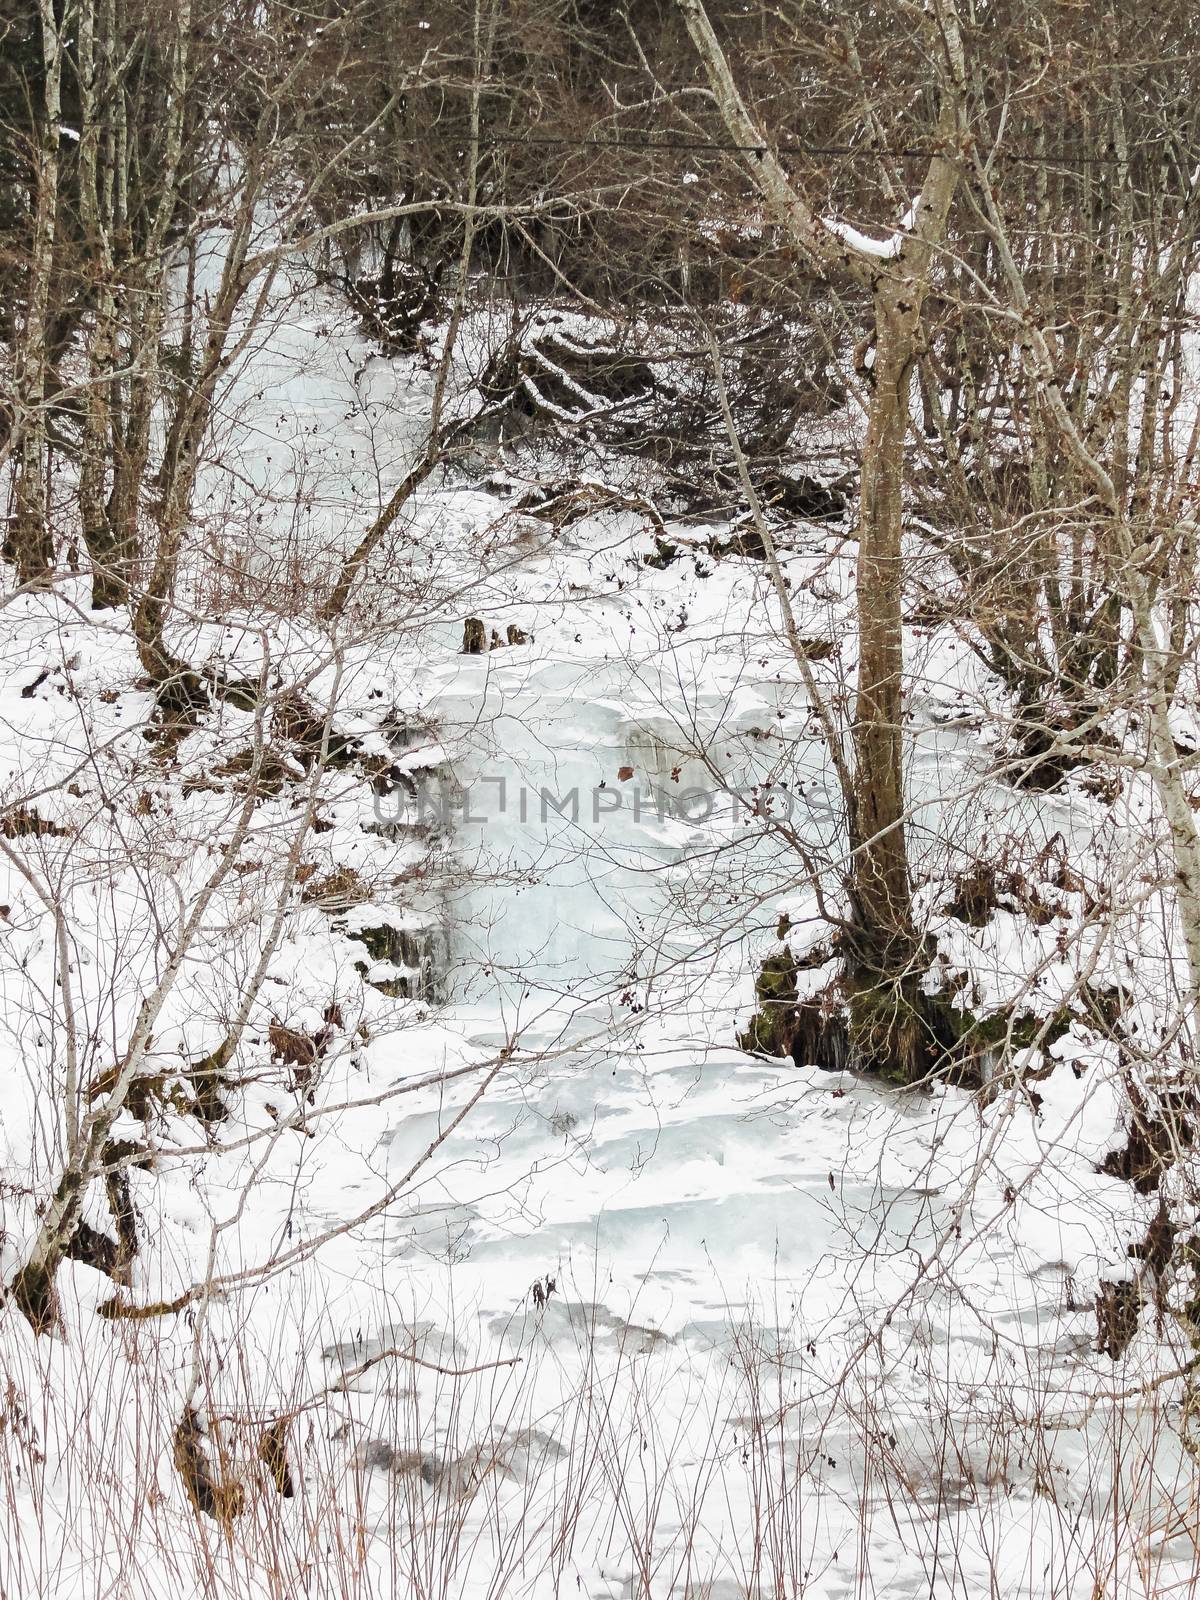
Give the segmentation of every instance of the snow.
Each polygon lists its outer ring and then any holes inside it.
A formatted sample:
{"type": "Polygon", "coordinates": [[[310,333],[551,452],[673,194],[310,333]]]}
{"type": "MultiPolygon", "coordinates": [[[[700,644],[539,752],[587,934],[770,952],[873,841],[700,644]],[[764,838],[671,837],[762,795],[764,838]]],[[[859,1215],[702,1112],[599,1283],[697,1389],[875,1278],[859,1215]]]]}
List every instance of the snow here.
{"type": "Polygon", "coordinates": [[[898,258],[908,235],[915,225],[919,211],[920,199],[919,195],[910,205],[896,229],[887,239],[879,240],[848,223],[834,218],[822,218],[823,226],[859,254],[882,260],[893,260],[898,258]]]}
{"type": "MultiPolygon", "coordinates": [[[[421,444],[429,374],[375,359],[331,300],[281,296],[276,322],[236,376],[223,408],[224,466],[203,479],[200,513],[282,603],[264,635],[251,612],[179,626],[190,656],[247,675],[263,662],[315,700],[337,689],[336,725],[442,789],[451,826],[427,836],[407,790],[380,801],[353,770],[323,776],[311,882],[352,867],[365,898],[336,915],[296,898],[244,1051],[247,1081],[214,1131],[169,1108],[151,1129],[126,1112],[115,1136],[153,1140],[155,1171],[129,1173],[143,1222],[129,1299],[169,1299],[216,1269],[251,1276],[191,1314],[133,1324],[96,1317],[114,1284],[78,1262],[62,1267],[66,1338],[36,1341],[10,1304],[0,1324],[10,1391],[0,1445],[12,1505],[43,1537],[12,1540],[0,1559],[0,1593],[252,1595],[805,1596],[891,1595],[1032,1597],[1166,1592],[1191,1557],[1160,1530],[1191,1467],[1152,1412],[1105,1398],[1179,1358],[1146,1318],[1125,1370],[1095,1351],[1094,1293],[1128,1264],[1158,1202],[1096,1169],[1117,1142],[1126,1100],[1117,1050],[1078,1012],[1051,1050],[980,1096],[945,1084],[908,1093],[736,1049],[753,1004],[753,971],[787,909],[797,951],[819,922],[793,854],[745,802],[754,786],[786,784],[802,843],[823,860],[842,850],[837,789],[760,564],[742,558],[646,567],[654,529],[630,509],[601,509],[558,531],[514,515],[485,481],[430,480],[381,557],[380,617],[338,643],[288,615],[286,567],[309,574],[330,544],[350,545],[421,444]],[[203,1403],[245,1480],[251,1508],[227,1535],[192,1512],[172,1462],[172,1433],[199,1360],[203,1403]],[[368,958],[354,933],[380,926],[442,938],[448,1002],[386,994],[366,983],[412,969],[368,958]],[[271,1017],[314,1032],[335,1000],[345,1014],[311,1102],[266,1073],[271,1017]],[[250,1424],[290,1411],[295,1500],[262,1486],[250,1424]],[[464,616],[527,631],[527,644],[460,655],[464,616]],[[260,1269],[361,1215],[364,1222],[269,1276],[260,1269]],[[711,795],[711,808],[662,816],[661,796],[711,795]],[[451,1123],[493,1069],[495,1080],[462,1122],[451,1123]]],[[[252,741],[254,717],[223,702],[172,754],[155,755],[145,733],[150,708],[125,618],[90,614],[82,583],[0,612],[0,778],[66,832],[24,843],[68,920],[87,1077],[109,1066],[187,908],[233,827],[241,792],[221,764],[252,741]]],[[[1124,824],[1082,793],[1024,797],[997,780],[984,739],[997,688],[948,628],[910,641],[908,758],[913,848],[940,963],[975,1012],[1019,1002],[1048,1019],[1101,976],[1169,970],[1172,945],[1160,902],[1097,925],[1078,891],[1042,887],[1056,909],[1042,925],[1003,906],[978,928],[945,913],[949,837],[1036,865],[1057,835],[1088,880],[1111,873],[1124,824]]],[[[62,1137],[42,1089],[61,1055],[52,918],[8,856],[2,870],[3,1265],[16,1266],[62,1137]]],[[[265,801],[153,1040],[157,1069],[197,1059],[222,1039],[238,979],[252,964],[295,817],[287,791],[265,801]]],[[[800,633],[835,647],[812,670],[829,695],[852,684],[851,549],[800,523],[783,540],[800,633]]],[[[852,247],[889,260],[902,246],[828,223],[852,247]]]]}

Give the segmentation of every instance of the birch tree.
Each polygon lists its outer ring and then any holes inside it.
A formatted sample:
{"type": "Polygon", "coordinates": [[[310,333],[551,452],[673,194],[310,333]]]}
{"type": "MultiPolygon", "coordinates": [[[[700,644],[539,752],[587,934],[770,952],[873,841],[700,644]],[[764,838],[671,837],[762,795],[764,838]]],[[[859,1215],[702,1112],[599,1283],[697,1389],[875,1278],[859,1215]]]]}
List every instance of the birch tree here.
{"type": "Polygon", "coordinates": [[[64,45],[64,23],[57,14],[52,0],[38,0],[37,13],[42,55],[42,103],[34,116],[32,134],[34,208],[25,312],[14,350],[12,449],[14,460],[14,509],[5,544],[5,556],[14,561],[21,583],[44,582],[53,563],[53,541],[49,525],[46,486],[46,413],[47,335],[59,200],[59,156],[64,45]]]}

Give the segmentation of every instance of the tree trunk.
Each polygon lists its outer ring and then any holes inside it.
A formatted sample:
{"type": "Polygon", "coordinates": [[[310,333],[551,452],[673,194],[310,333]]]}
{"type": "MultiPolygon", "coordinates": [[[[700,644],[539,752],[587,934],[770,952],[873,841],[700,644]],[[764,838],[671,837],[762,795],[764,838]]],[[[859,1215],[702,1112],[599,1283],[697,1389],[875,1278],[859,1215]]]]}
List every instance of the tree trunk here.
{"type": "Polygon", "coordinates": [[[51,0],[39,0],[46,85],[36,160],[36,203],[26,316],[17,347],[14,378],[16,427],[14,478],[14,511],[3,554],[15,563],[20,583],[34,583],[49,577],[53,564],[53,543],[49,527],[45,468],[47,435],[45,416],[48,314],[58,207],[58,161],[62,41],[51,0]]]}
{"type": "Polygon", "coordinates": [[[861,478],[857,600],[860,646],[858,691],[853,736],[855,771],[847,821],[852,856],[847,881],[851,925],[845,954],[852,1048],[858,1067],[900,1081],[911,1082],[933,1064],[934,1052],[926,1049],[925,1007],[918,987],[920,946],[913,923],[904,828],[902,724],[902,498],[910,381],[935,251],[943,238],[958,177],[950,152],[963,93],[965,58],[954,0],[938,0],[928,9],[940,100],[923,187],[883,254],[849,241],[841,229],[821,218],[781,163],[743,98],[702,0],[675,0],[706,70],[712,96],[760,194],[810,268],[829,280],[847,277],[870,295],[875,315],[876,350],[861,478]]]}
{"type": "Polygon", "coordinates": [[[134,633],[141,664],[155,683],[163,708],[186,713],[208,699],[198,677],[166,648],[164,636],[165,623],[178,572],[179,559],[191,513],[192,497],[218,386],[260,320],[279,263],[268,265],[241,335],[235,338],[231,334],[234,318],[258,271],[246,265],[257,203],[262,191],[262,172],[256,168],[243,191],[218,290],[209,314],[203,357],[196,379],[182,386],[168,433],[162,469],[162,504],[159,539],[150,573],[134,614],[134,633]]]}
{"type": "Polygon", "coordinates": [[[50,1334],[59,1328],[61,1320],[55,1281],[58,1269],[65,1257],[80,1220],[85,1184],[82,1174],[69,1166],[63,1173],[58,1186],[50,1201],[37,1238],[28,1258],[12,1279],[9,1293],[37,1335],[50,1334]]]}
{"type": "Polygon", "coordinates": [[[874,381],[862,467],[856,591],[860,650],[853,741],[855,756],[854,788],[849,827],[852,856],[849,886],[852,928],[847,966],[851,999],[851,1043],[860,1068],[908,1082],[922,1072],[920,1004],[916,986],[919,943],[913,924],[904,820],[902,654],[902,499],[909,390],[920,312],[920,292],[901,279],[877,295],[874,381]]]}
{"type": "MultiPolygon", "coordinates": [[[[140,663],[154,685],[160,707],[168,716],[188,718],[209,704],[208,693],[199,675],[169,649],[165,636],[165,627],[176,585],[180,558],[190,519],[193,493],[200,462],[200,455],[219,375],[225,370],[226,360],[214,355],[204,380],[188,399],[187,419],[181,431],[176,454],[167,464],[166,484],[161,511],[158,543],[148,577],[133,613],[133,631],[140,663]]],[[[223,350],[223,331],[209,335],[223,350]]]]}
{"type": "Polygon", "coordinates": [[[198,678],[167,649],[164,637],[165,621],[176,581],[179,559],[191,513],[192,497],[200,462],[200,455],[218,382],[229,361],[226,348],[231,319],[244,289],[227,268],[222,294],[210,321],[204,365],[198,383],[181,395],[168,443],[163,472],[163,495],[158,543],[151,569],[134,614],[134,633],[141,664],[153,681],[165,706],[184,711],[207,700],[198,678]]]}
{"type": "Polygon", "coordinates": [[[111,239],[111,187],[100,179],[100,144],[108,125],[109,107],[115,100],[110,69],[117,52],[112,5],[107,5],[97,14],[96,0],[81,0],[78,25],[78,85],[81,119],[81,140],[79,150],[79,207],[87,261],[96,282],[95,310],[88,350],[89,379],[84,396],[84,427],[78,491],[81,530],[92,568],[92,605],[97,609],[122,604],[128,592],[114,565],[115,543],[105,496],[111,427],[110,402],[113,389],[112,376],[118,340],[116,287],[111,239]]]}
{"type": "MultiPolygon", "coordinates": [[[[137,307],[137,316],[126,319],[127,364],[130,370],[124,405],[116,392],[112,404],[112,479],[106,514],[112,542],[110,562],[112,592],[126,599],[142,553],[140,521],[141,496],[149,461],[153,413],[160,385],[160,344],[165,318],[165,300],[172,259],[166,243],[189,179],[179,177],[183,158],[185,115],[191,71],[191,0],[179,0],[174,17],[170,80],[165,89],[164,113],[167,129],[162,167],[148,184],[144,172],[135,169],[122,192],[132,187],[136,204],[146,206],[152,218],[139,261],[129,264],[125,279],[125,304],[137,307]]],[[[189,265],[184,313],[186,359],[190,361],[190,342],[195,290],[195,240],[188,242],[189,265]]]]}

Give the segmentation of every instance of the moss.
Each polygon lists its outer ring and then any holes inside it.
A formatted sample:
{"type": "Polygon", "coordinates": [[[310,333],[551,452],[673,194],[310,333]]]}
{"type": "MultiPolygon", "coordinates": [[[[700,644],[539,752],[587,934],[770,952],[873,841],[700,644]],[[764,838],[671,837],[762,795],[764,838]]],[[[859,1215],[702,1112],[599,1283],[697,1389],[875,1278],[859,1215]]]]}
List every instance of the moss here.
{"type": "MultiPolygon", "coordinates": [[[[128,1089],[124,1104],[130,1114],[142,1121],[147,1121],[164,1110],[170,1110],[181,1116],[200,1115],[206,1120],[221,1120],[227,1113],[222,1103],[219,1115],[214,1117],[204,1110],[202,1097],[198,1094],[191,1094],[176,1074],[164,1072],[140,1075],[134,1078],[128,1089]]],[[[85,1094],[89,1102],[112,1092],[117,1080],[119,1068],[113,1067],[90,1082],[85,1094]]],[[[220,1070],[215,1064],[220,1052],[215,1053],[188,1067],[189,1075],[205,1084],[206,1088],[214,1083],[213,1074],[220,1070]]]]}
{"type": "Polygon", "coordinates": [[[1025,1010],[1005,1009],[980,1015],[953,1004],[944,995],[927,996],[929,1019],[946,1048],[984,1054],[1009,1045],[1014,1050],[1030,1049],[1037,1045],[1044,1050],[1068,1033],[1074,1014],[1068,1007],[1060,1008],[1048,1017],[1025,1010]]]}
{"type": "Polygon", "coordinates": [[[757,998],[765,1004],[794,1001],[797,993],[797,965],[789,950],[784,950],[766,958],[762,964],[755,985],[757,998]]]}
{"type": "Polygon", "coordinates": [[[373,960],[398,964],[405,964],[401,958],[404,947],[399,930],[387,925],[377,925],[356,929],[352,935],[354,940],[363,944],[373,960]]]}
{"type": "Polygon", "coordinates": [[[162,1316],[178,1314],[193,1302],[196,1294],[190,1290],[170,1301],[161,1301],[140,1305],[130,1304],[118,1294],[97,1305],[97,1315],[106,1320],[149,1320],[162,1316]]]}
{"type": "Polygon", "coordinates": [[[931,1025],[929,1002],[912,981],[884,984],[852,983],[849,995],[849,1055],[856,1068],[870,1076],[902,1086],[918,1083],[945,1060],[945,1051],[931,1025]]]}
{"type": "Polygon", "coordinates": [[[0,816],[0,833],[8,840],[25,837],[67,837],[69,830],[41,817],[36,811],[23,805],[16,805],[5,810],[0,816]]]}
{"type": "Polygon", "coordinates": [[[754,981],[758,1008],[737,1041],[740,1049],[839,1071],[849,1066],[889,1083],[908,1085],[934,1075],[965,1088],[979,1088],[985,1080],[986,1059],[1000,1049],[1047,1048],[1068,1032],[1075,1014],[1064,1006],[1047,1018],[1026,1010],[1004,1010],[980,1015],[954,1004],[952,993],[925,994],[915,980],[897,985],[868,986],[845,976],[804,1001],[798,998],[797,973],[824,964],[834,953],[828,946],[818,946],[800,963],[786,946],[764,958],[754,981]]]}
{"type": "Polygon", "coordinates": [[[820,945],[799,961],[786,946],[765,958],[754,981],[758,1008],[744,1032],[738,1036],[738,1046],[749,1053],[792,1058],[798,1062],[809,1063],[831,1070],[842,1070],[848,1062],[848,1039],[841,994],[833,987],[805,1000],[798,1000],[797,972],[823,965],[830,952],[820,945]]]}
{"type": "Polygon", "coordinates": [[[218,1476],[202,1447],[200,1430],[195,1411],[186,1410],[175,1431],[173,1454],[174,1463],[184,1483],[194,1510],[217,1521],[228,1530],[233,1520],[242,1514],[245,1507],[245,1493],[240,1483],[226,1480],[218,1476]]]}
{"type": "Polygon", "coordinates": [[[755,992],[759,1007],[746,1030],[738,1039],[739,1048],[752,1052],[781,1057],[790,1054],[797,1002],[797,966],[789,948],[785,948],[765,957],[755,978],[755,992]]]}
{"type": "Polygon", "coordinates": [[[285,1498],[293,1498],[295,1490],[287,1452],[287,1436],[290,1418],[282,1417],[266,1429],[259,1441],[258,1456],[265,1466],[280,1495],[285,1498]]]}
{"type": "Polygon", "coordinates": [[[440,1005],[445,997],[446,977],[450,964],[449,948],[444,930],[435,925],[412,929],[382,924],[349,931],[348,937],[364,945],[372,962],[355,962],[356,968],[373,987],[393,997],[413,998],[440,1005]],[[378,977],[368,976],[373,962],[406,970],[398,974],[378,977]]]}
{"type": "Polygon", "coordinates": [[[28,1264],[17,1273],[10,1286],[10,1295],[37,1335],[54,1333],[60,1326],[61,1321],[55,1279],[58,1263],[57,1257],[44,1265],[28,1264]]]}
{"type": "Polygon", "coordinates": [[[681,554],[680,545],[656,535],[653,550],[642,557],[643,565],[656,570],[666,570],[681,554]]]}
{"type": "Polygon", "coordinates": [[[398,928],[387,925],[356,929],[350,937],[364,944],[374,960],[420,970],[430,963],[435,954],[436,933],[430,930],[398,928]]]}

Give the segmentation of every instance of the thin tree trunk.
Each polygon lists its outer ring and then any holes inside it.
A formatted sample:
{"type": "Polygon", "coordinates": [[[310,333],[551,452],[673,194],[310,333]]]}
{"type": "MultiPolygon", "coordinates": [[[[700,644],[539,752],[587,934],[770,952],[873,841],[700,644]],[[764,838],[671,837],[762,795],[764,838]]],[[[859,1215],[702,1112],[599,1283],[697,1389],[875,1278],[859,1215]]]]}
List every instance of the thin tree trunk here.
{"type": "Polygon", "coordinates": [[[855,759],[849,834],[852,854],[849,884],[853,932],[848,953],[852,1047],[861,1067],[908,1081],[921,1073],[921,1032],[916,987],[918,943],[911,911],[911,888],[904,821],[902,587],[902,494],[905,476],[904,449],[909,416],[909,391],[920,313],[920,290],[902,282],[877,300],[874,384],[862,461],[857,576],[859,654],[856,708],[852,733],[855,759]]]}
{"type": "Polygon", "coordinates": [[[88,262],[96,283],[96,299],[89,351],[89,378],[84,397],[84,431],[79,480],[80,527],[92,568],[92,605],[98,609],[122,604],[128,597],[127,582],[116,561],[116,543],[105,495],[111,431],[110,401],[118,339],[116,290],[111,239],[111,219],[99,178],[100,139],[116,97],[111,71],[117,48],[114,8],[110,0],[97,9],[96,0],[82,0],[79,17],[78,78],[81,114],[81,136],[79,162],[79,205],[88,262]]]}
{"type": "Polygon", "coordinates": [[[5,556],[14,561],[21,583],[35,583],[49,578],[53,564],[53,545],[48,518],[45,400],[49,306],[58,205],[59,145],[62,44],[52,0],[39,0],[45,84],[36,160],[36,200],[26,316],[18,344],[15,366],[16,427],[13,517],[5,543],[5,556]]]}
{"type": "Polygon", "coordinates": [[[159,350],[163,319],[161,274],[155,277],[152,268],[130,285],[129,294],[144,310],[145,318],[138,330],[131,329],[128,350],[129,377],[127,402],[114,419],[112,446],[112,475],[106,514],[112,538],[111,567],[126,596],[141,553],[141,498],[149,464],[153,411],[159,385],[159,350]]]}
{"type": "MultiPolygon", "coordinates": [[[[250,185],[230,250],[220,291],[210,319],[200,380],[181,400],[165,469],[159,540],[147,582],[134,612],[133,627],[140,661],[167,703],[183,711],[207,698],[197,676],[167,649],[164,636],[165,623],[191,510],[193,492],[219,381],[245,342],[247,335],[227,349],[233,317],[246,290],[243,269],[257,189],[250,185]]],[[[271,268],[259,296],[259,309],[264,301],[275,271],[271,268]]],[[[248,319],[251,329],[258,321],[257,310],[248,319]]]]}
{"type": "Polygon", "coordinates": [[[246,263],[262,176],[256,172],[243,192],[216,299],[210,314],[198,381],[181,395],[169,435],[163,467],[163,494],[158,545],[147,581],[134,613],[133,626],[140,661],[166,702],[184,711],[207,698],[198,678],[166,648],[164,633],[167,611],[176,580],[179,558],[191,513],[192,496],[219,382],[257,327],[278,267],[269,265],[243,334],[230,345],[232,323],[251,280],[246,263]]]}

